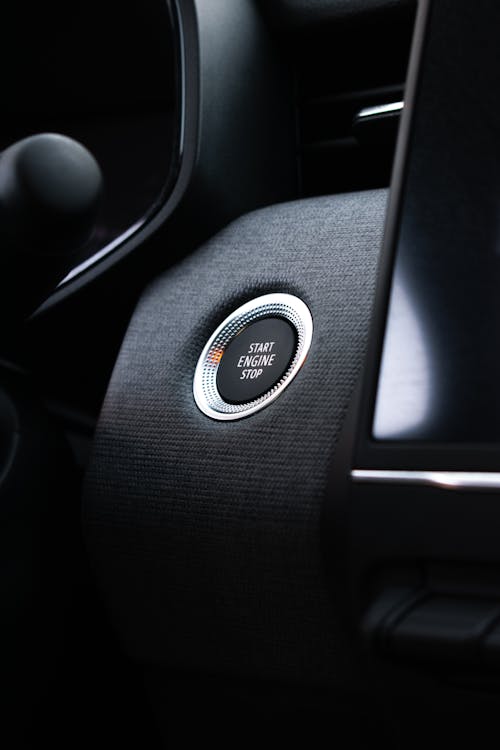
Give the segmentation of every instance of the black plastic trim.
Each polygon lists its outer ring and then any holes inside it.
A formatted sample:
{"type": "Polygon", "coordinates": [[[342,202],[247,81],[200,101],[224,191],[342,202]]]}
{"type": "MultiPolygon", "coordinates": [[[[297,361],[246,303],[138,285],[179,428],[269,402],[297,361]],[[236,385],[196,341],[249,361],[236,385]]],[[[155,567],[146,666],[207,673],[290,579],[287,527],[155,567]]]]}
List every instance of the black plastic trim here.
{"type": "Polygon", "coordinates": [[[45,312],[98,278],[147,241],[161,229],[169,227],[164,241],[178,243],[179,234],[189,236],[196,224],[196,244],[241,214],[257,207],[293,198],[297,193],[297,175],[294,157],[294,119],[290,79],[267,38],[267,30],[254,4],[248,0],[239,4],[226,0],[174,0],[173,7],[180,63],[178,73],[180,89],[179,152],[180,156],[177,180],[167,200],[147,222],[108,255],[54,292],[36,312],[35,316],[45,312]],[[235,76],[243,70],[245,75],[235,86],[235,76]],[[253,106],[255,122],[250,121],[253,106]],[[263,129],[267,117],[269,129],[263,129]]]}

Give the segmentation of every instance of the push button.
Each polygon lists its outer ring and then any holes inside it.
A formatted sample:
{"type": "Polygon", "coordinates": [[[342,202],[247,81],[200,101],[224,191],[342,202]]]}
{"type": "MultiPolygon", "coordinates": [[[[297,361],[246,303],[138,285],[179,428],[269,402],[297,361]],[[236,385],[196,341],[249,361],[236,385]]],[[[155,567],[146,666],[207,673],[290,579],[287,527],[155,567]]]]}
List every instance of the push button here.
{"type": "Polygon", "coordinates": [[[210,336],[198,359],[193,380],[193,398],[201,412],[213,419],[223,421],[240,419],[252,415],[274,402],[292,382],[304,364],[311,344],[313,333],[313,320],[309,309],[305,303],[296,296],[284,293],[272,293],[252,299],[233,311],[210,336]]]}
{"type": "Polygon", "coordinates": [[[255,400],[272,389],[280,380],[288,369],[295,353],[297,344],[297,335],[292,325],[282,318],[270,317],[251,323],[230,342],[222,357],[218,368],[216,382],[218,392],[224,401],[231,404],[241,404],[255,400]]]}

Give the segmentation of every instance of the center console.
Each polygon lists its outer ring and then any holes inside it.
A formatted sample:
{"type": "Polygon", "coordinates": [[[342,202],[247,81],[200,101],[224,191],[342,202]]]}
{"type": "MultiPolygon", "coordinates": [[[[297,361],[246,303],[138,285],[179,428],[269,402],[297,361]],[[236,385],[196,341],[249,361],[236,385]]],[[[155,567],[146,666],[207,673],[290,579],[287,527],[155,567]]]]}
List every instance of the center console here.
{"type": "Polygon", "coordinates": [[[498,286],[500,271],[498,215],[500,109],[497,94],[500,77],[496,38],[500,9],[490,3],[445,2],[421,2],[397,157],[367,363],[360,392],[344,436],[344,465],[335,468],[328,514],[332,532],[338,537],[337,519],[344,518],[340,556],[349,571],[347,589],[351,622],[375,648],[393,657],[482,668],[497,661],[500,593],[500,548],[498,542],[500,475],[499,451],[500,421],[498,336],[500,325],[498,286]]]}

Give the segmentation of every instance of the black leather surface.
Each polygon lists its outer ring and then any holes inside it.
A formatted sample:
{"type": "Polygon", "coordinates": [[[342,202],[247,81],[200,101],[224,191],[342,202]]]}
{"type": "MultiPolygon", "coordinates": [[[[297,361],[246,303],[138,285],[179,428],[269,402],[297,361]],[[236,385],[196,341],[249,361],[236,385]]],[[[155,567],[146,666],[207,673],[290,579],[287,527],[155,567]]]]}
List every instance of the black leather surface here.
{"type": "Polygon", "coordinates": [[[415,7],[417,0],[264,0],[263,5],[266,11],[273,15],[278,23],[284,26],[294,26],[298,27],[329,22],[337,22],[343,20],[362,19],[371,14],[415,7]]]}
{"type": "Polygon", "coordinates": [[[320,551],[320,517],[327,476],[342,422],[361,367],[366,343],[386,201],[386,191],[373,191],[273,206],[242,217],[147,289],[132,319],[104,402],[86,485],[85,522],[89,554],[114,623],[129,653],[139,661],[268,678],[328,683],[348,680],[350,663],[325,580],[320,551]],[[192,379],[198,356],[210,334],[229,312],[253,297],[275,290],[299,295],[311,308],[315,329],[309,357],[296,379],[275,403],[252,417],[232,423],[215,422],[199,412],[192,398],[192,379]]]}

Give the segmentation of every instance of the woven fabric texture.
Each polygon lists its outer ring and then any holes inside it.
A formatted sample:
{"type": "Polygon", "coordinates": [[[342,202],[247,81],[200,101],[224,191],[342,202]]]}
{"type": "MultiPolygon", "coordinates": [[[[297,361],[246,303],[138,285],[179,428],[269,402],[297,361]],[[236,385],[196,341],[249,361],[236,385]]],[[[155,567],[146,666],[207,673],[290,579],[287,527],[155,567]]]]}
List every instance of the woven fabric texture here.
{"type": "Polygon", "coordinates": [[[146,290],[130,323],[103,406],[86,483],[84,517],[88,551],[112,619],[130,655],[142,662],[267,678],[329,684],[345,680],[351,667],[321,562],[320,518],[327,477],[342,423],[363,363],[386,205],[386,190],[285,203],[256,211],[234,222],[181,264],[158,279],[146,290]],[[309,305],[315,323],[310,356],[294,381],[273,404],[250,418],[228,423],[212,421],[198,410],[192,397],[192,381],[197,359],[208,337],[228,313],[255,296],[276,291],[296,294],[309,305]]]}

